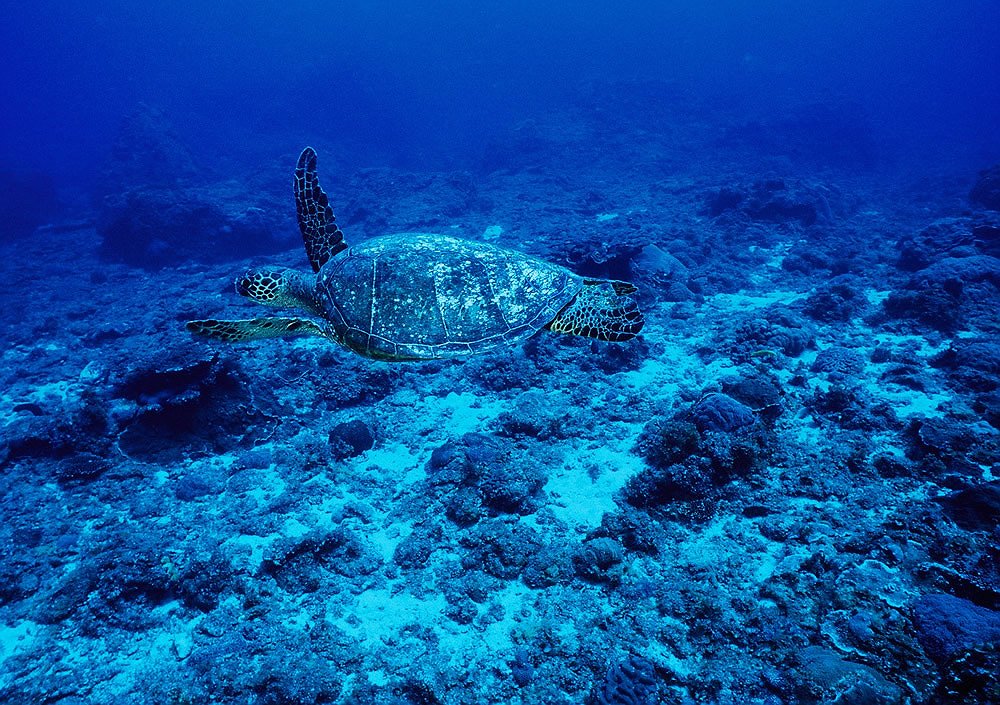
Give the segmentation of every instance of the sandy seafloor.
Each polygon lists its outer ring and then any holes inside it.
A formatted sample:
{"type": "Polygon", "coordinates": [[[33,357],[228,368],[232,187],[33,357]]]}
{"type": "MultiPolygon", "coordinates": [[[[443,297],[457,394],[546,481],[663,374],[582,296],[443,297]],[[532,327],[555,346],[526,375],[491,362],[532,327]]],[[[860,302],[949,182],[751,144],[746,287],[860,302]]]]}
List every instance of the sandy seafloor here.
{"type": "MultiPolygon", "coordinates": [[[[968,201],[976,172],[831,168],[716,140],[720,127],[694,113],[659,132],[560,115],[534,129],[534,157],[476,174],[419,174],[361,169],[334,171],[336,143],[320,144],[320,172],[350,242],[385,232],[430,230],[504,244],[593,275],[637,282],[647,322],[640,339],[620,346],[541,332],[525,346],[458,361],[394,364],[367,361],[314,337],[228,346],[192,340],[182,326],[190,318],[266,315],[231,291],[231,279],[253,263],[308,268],[295,240],[253,257],[142,268],[121,261],[93,227],[45,228],[1,245],[0,402],[0,701],[12,705],[108,703],[644,704],[661,703],[998,703],[1000,428],[1000,214],[968,201]]],[[[300,144],[260,167],[288,207],[275,217],[294,230],[291,195],[281,193],[300,144]]]]}

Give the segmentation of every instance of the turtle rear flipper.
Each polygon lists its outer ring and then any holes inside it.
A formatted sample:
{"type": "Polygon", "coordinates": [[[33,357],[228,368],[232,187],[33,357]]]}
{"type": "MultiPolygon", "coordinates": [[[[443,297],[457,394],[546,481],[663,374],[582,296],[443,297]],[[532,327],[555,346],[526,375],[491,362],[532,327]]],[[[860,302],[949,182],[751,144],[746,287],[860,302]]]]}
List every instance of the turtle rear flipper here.
{"type": "Polygon", "coordinates": [[[188,321],[186,325],[187,330],[197,336],[230,343],[269,338],[301,336],[317,336],[326,337],[326,332],[314,322],[308,319],[267,317],[247,320],[220,320],[212,319],[188,321]]]}
{"type": "Polygon", "coordinates": [[[319,184],[317,172],[317,154],[313,148],[307,146],[300,155],[295,169],[294,186],[298,223],[303,239],[307,255],[313,270],[317,272],[330,258],[347,248],[342,231],[337,226],[332,208],[329,204],[328,197],[319,184]]]}
{"type": "Polygon", "coordinates": [[[634,338],[642,329],[644,320],[637,303],[629,294],[637,290],[634,286],[625,282],[598,280],[587,280],[584,287],[571,302],[564,307],[549,325],[549,330],[612,342],[622,342],[634,338]]]}

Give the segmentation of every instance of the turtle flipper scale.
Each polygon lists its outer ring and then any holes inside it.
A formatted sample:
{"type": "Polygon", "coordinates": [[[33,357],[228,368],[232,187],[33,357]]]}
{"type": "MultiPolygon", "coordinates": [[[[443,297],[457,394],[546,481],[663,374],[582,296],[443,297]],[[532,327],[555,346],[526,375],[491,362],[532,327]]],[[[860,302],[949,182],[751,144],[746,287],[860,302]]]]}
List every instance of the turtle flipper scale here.
{"type": "Polygon", "coordinates": [[[324,329],[309,319],[266,317],[246,320],[221,320],[211,319],[187,321],[186,330],[197,336],[230,343],[269,338],[304,336],[316,336],[327,337],[324,329]]]}
{"type": "Polygon", "coordinates": [[[333,256],[347,248],[342,231],[338,228],[333,211],[327,196],[319,184],[317,172],[317,154],[313,148],[307,146],[300,155],[295,169],[294,186],[298,223],[310,264],[316,273],[333,256]]]}
{"type": "Polygon", "coordinates": [[[552,331],[588,337],[611,342],[623,342],[633,338],[642,330],[644,319],[636,301],[629,294],[636,291],[636,287],[625,282],[587,280],[578,295],[559,312],[548,327],[552,331]]]}

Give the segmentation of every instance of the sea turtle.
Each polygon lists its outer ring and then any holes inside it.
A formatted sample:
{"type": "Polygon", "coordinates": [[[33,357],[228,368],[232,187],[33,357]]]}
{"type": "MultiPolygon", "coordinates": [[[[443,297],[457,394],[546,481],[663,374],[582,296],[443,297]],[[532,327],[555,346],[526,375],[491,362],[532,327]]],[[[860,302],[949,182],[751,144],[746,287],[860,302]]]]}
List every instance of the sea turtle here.
{"type": "Polygon", "coordinates": [[[378,237],[348,247],[316,174],[317,153],[308,146],[300,155],[295,172],[294,188],[299,226],[314,275],[290,270],[252,269],[235,280],[236,292],[264,305],[304,309],[320,320],[270,317],[245,320],[194,320],[185,325],[195,335],[228,342],[306,335],[323,336],[363,356],[384,360],[422,360],[467,355],[521,342],[543,328],[607,341],[622,342],[637,336],[644,320],[632,296],[637,287],[620,281],[586,279],[565,268],[513,250],[439,234],[407,233],[378,237]]]}

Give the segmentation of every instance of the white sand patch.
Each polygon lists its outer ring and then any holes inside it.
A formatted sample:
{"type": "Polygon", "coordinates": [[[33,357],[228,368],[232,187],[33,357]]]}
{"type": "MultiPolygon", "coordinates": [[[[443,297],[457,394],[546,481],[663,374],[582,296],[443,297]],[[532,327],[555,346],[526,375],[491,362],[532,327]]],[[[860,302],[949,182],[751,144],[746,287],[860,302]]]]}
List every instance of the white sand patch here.
{"type": "Polygon", "coordinates": [[[373,473],[389,482],[394,483],[401,487],[417,482],[425,477],[424,464],[426,460],[423,453],[416,452],[411,448],[401,443],[388,443],[378,446],[366,452],[363,456],[363,461],[359,469],[360,472],[373,473]]]}
{"type": "Polygon", "coordinates": [[[700,530],[690,530],[688,539],[682,542],[678,547],[678,561],[696,568],[708,568],[716,564],[723,563],[728,556],[734,555],[736,551],[742,551],[741,547],[730,538],[726,530],[726,525],[732,521],[732,517],[724,516],[718,518],[700,530]]]}
{"type": "Polygon", "coordinates": [[[492,395],[479,396],[470,392],[449,392],[438,395],[428,394],[421,395],[415,390],[403,389],[391,397],[392,411],[386,418],[391,420],[393,427],[393,437],[408,438],[410,448],[418,448],[422,443],[424,456],[445,441],[473,431],[482,431],[494,419],[507,409],[507,402],[492,395]]]}
{"type": "MultiPolygon", "coordinates": [[[[494,654],[505,651],[513,647],[513,634],[519,627],[526,616],[534,613],[534,605],[537,593],[519,581],[510,582],[501,592],[492,596],[490,603],[503,605],[504,611],[503,618],[487,626],[483,634],[468,633],[455,645],[461,648],[471,648],[476,642],[494,654]]],[[[453,653],[461,658],[462,652],[452,649],[453,653]]]]}
{"type": "Polygon", "coordinates": [[[892,346],[913,350],[916,355],[923,357],[931,357],[938,354],[948,347],[948,342],[944,340],[935,346],[928,338],[918,335],[898,334],[884,333],[880,332],[875,337],[872,347],[876,344],[888,344],[892,346]]]}
{"type": "Polygon", "coordinates": [[[757,551],[751,554],[753,559],[757,564],[753,571],[754,584],[762,584],[773,575],[778,564],[778,557],[785,545],[768,540],[763,551],[757,551]]]}
{"type": "Polygon", "coordinates": [[[459,435],[479,429],[487,422],[492,420],[506,410],[506,403],[500,399],[491,400],[469,392],[457,393],[453,392],[444,397],[425,397],[425,412],[439,417],[441,422],[447,424],[447,428],[452,435],[459,435]]]}
{"type": "Polygon", "coordinates": [[[809,292],[780,291],[776,290],[763,295],[752,296],[743,292],[733,293],[719,293],[706,299],[705,305],[716,309],[729,311],[736,310],[745,310],[751,308],[762,308],[778,304],[788,304],[807,297],[809,292]]]}
{"type": "Polygon", "coordinates": [[[61,404],[72,398],[78,398],[80,394],[80,385],[61,380],[32,387],[21,401],[38,404],[43,407],[49,404],[61,404]]]}
{"type": "Polygon", "coordinates": [[[643,469],[643,461],[626,449],[620,450],[594,444],[578,448],[566,454],[567,461],[560,467],[551,472],[544,488],[550,499],[548,506],[556,517],[570,526],[584,525],[589,528],[598,526],[604,514],[616,510],[614,495],[629,479],[643,469]]]}
{"type": "Polygon", "coordinates": [[[891,293],[889,290],[877,290],[871,289],[864,292],[866,299],[874,306],[879,306],[888,298],[891,293]]]}
{"type": "Polygon", "coordinates": [[[382,526],[377,530],[365,534],[366,538],[378,549],[384,561],[390,563],[394,561],[394,552],[399,543],[413,532],[413,525],[409,523],[398,522],[382,526]]]}
{"type": "MultiPolygon", "coordinates": [[[[535,604],[537,593],[516,580],[509,584],[486,603],[478,606],[481,615],[499,604],[503,609],[503,616],[488,625],[462,625],[444,617],[447,602],[441,593],[425,599],[393,588],[366,591],[356,597],[354,603],[344,606],[343,617],[329,618],[331,623],[351,636],[372,644],[394,644],[407,653],[419,654],[422,644],[416,642],[414,637],[403,634],[403,630],[414,625],[431,628],[438,638],[434,656],[443,663],[467,668],[474,662],[494,663],[498,655],[512,649],[519,634],[531,632],[541,624],[541,618],[536,616],[535,604]]],[[[367,673],[367,678],[373,682],[386,681],[387,675],[383,669],[367,673]]],[[[576,626],[570,622],[565,625],[568,639],[576,626]]]]}
{"type": "MultiPolygon", "coordinates": [[[[28,620],[23,620],[10,625],[0,624],[0,662],[20,652],[32,648],[40,625],[28,620]]],[[[3,668],[0,668],[0,683],[3,683],[3,668]]]]}
{"type": "Polygon", "coordinates": [[[946,393],[931,393],[923,391],[912,390],[902,387],[896,387],[892,389],[878,388],[873,385],[869,386],[875,396],[888,402],[898,417],[906,417],[924,415],[930,416],[940,414],[939,410],[951,401],[953,395],[946,393]]]}
{"type": "Polygon", "coordinates": [[[261,471],[261,483],[256,487],[246,492],[247,496],[255,500],[259,505],[263,506],[279,496],[285,491],[287,484],[282,477],[276,466],[272,464],[269,468],[261,471]]]}
{"type": "Polygon", "coordinates": [[[444,595],[439,593],[428,599],[419,598],[405,591],[396,591],[392,587],[385,589],[368,589],[357,596],[353,604],[345,606],[344,612],[347,616],[333,619],[332,623],[346,633],[362,641],[376,644],[397,640],[402,629],[410,625],[426,626],[439,624],[446,621],[443,614],[447,604],[444,595]]]}
{"type": "Polygon", "coordinates": [[[826,443],[826,437],[819,425],[811,417],[801,419],[796,422],[794,430],[794,436],[796,443],[803,447],[815,449],[823,448],[826,443]]]}
{"type": "Polygon", "coordinates": [[[222,543],[223,547],[234,549],[226,552],[234,567],[239,569],[243,569],[252,574],[256,573],[260,568],[266,548],[279,537],[273,535],[265,537],[248,535],[237,535],[229,538],[222,543]]]}
{"type": "Polygon", "coordinates": [[[780,269],[785,258],[792,247],[792,243],[779,243],[770,248],[759,248],[756,246],[751,246],[750,251],[753,252],[759,250],[771,254],[770,258],[764,262],[764,266],[773,269],[780,269]]]}

